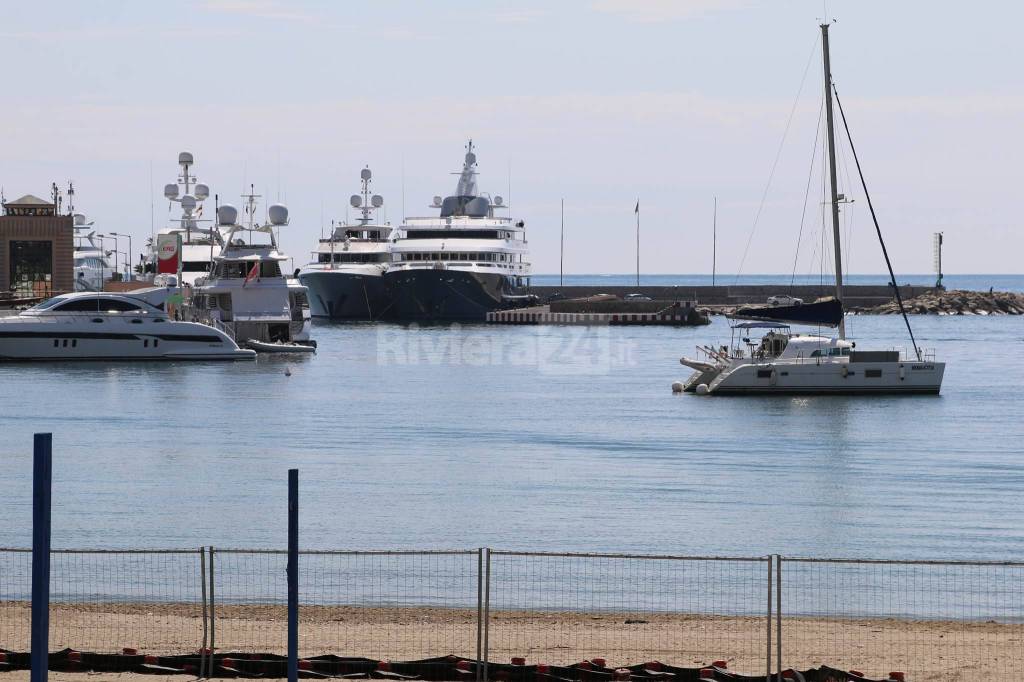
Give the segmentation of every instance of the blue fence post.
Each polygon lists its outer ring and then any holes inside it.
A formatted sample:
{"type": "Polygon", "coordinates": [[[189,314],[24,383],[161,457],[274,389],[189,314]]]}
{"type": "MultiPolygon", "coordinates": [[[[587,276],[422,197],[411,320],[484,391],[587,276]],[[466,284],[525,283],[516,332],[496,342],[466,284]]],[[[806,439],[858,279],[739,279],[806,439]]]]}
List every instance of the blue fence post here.
{"type": "Polygon", "coordinates": [[[48,640],[49,624],[50,549],[51,531],[52,433],[40,433],[34,435],[33,492],[32,598],[31,605],[31,682],[46,682],[48,675],[49,644],[48,640]]]}
{"type": "Polygon", "coordinates": [[[288,593],[288,633],[287,637],[288,657],[288,682],[297,682],[298,678],[298,515],[299,511],[298,490],[298,469],[289,469],[288,474],[288,561],[287,569],[288,593]]]}

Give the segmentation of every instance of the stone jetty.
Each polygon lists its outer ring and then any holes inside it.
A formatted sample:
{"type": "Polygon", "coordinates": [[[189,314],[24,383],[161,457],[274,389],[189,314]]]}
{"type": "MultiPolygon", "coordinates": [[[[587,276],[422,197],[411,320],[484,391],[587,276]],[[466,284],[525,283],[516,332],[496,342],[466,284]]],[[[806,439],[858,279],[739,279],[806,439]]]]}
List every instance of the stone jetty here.
{"type": "MultiPolygon", "coordinates": [[[[1009,292],[992,292],[957,290],[932,290],[903,302],[909,314],[966,315],[1024,315],[1024,294],[1009,292]]],[[[884,315],[899,313],[899,307],[895,300],[877,306],[858,310],[859,313],[884,315]]]]}

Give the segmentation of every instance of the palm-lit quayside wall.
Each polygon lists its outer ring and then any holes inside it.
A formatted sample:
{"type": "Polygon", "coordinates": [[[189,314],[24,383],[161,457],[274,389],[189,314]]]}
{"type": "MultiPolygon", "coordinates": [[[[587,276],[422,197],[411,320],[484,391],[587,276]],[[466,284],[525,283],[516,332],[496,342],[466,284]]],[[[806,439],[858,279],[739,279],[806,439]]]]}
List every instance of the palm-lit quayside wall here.
{"type": "MultiPolygon", "coordinates": [[[[609,667],[655,662],[691,668],[726,660],[730,669],[753,675],[825,665],[885,680],[890,671],[905,671],[909,680],[951,679],[1024,680],[1024,562],[882,561],[760,557],[707,557],[523,552],[477,549],[445,551],[329,551],[300,553],[300,656],[330,654],[396,661],[453,655],[467,659],[507,664],[513,657],[555,666],[606,659],[609,667]]],[[[286,552],[199,548],[190,550],[54,550],[51,556],[51,648],[114,654],[128,647],[153,657],[198,652],[284,654],[286,650],[286,552]]],[[[0,650],[23,653],[29,648],[31,552],[24,549],[0,549],[0,650]]],[[[481,666],[476,677],[487,677],[487,667],[481,666]]]]}

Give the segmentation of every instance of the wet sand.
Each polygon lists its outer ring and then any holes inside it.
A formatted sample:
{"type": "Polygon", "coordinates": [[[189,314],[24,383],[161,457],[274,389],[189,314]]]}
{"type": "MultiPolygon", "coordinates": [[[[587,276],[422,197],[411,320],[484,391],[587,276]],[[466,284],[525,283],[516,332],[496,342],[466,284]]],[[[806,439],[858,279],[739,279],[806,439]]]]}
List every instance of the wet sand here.
{"type": "MultiPolygon", "coordinates": [[[[529,663],[565,664],[603,656],[611,667],[655,660],[688,668],[724,658],[734,671],[760,675],[766,669],[766,618],[662,614],[582,613],[523,611],[492,611],[488,635],[490,660],[507,663],[512,656],[524,656],[529,663]]],[[[909,680],[1024,680],[1024,625],[986,622],[787,618],[783,620],[783,656],[786,667],[804,669],[824,665],[884,677],[890,670],[906,671],[909,680]]],[[[475,659],[477,652],[476,609],[335,607],[301,607],[300,655],[332,654],[395,660],[407,660],[453,654],[475,659]]],[[[203,614],[196,604],[57,604],[51,608],[51,650],[70,649],[115,653],[126,646],[151,654],[189,653],[203,644],[203,614]]],[[[214,635],[217,651],[285,653],[286,613],[281,605],[217,605],[215,633],[207,620],[207,640],[214,635]]],[[[0,647],[23,651],[28,647],[29,610],[26,602],[0,603],[0,647]]],[[[0,678],[20,682],[28,679],[27,672],[14,672],[0,678]]],[[[52,674],[54,680],[82,680],[81,674],[52,674]]],[[[134,678],[132,674],[94,676],[89,679],[134,678]]]]}

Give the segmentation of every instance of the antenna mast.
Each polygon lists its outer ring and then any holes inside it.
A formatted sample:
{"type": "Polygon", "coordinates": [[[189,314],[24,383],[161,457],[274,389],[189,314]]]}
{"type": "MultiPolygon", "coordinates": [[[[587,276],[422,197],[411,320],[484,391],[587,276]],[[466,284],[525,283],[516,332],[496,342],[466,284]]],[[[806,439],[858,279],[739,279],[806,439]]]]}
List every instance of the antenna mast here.
{"type": "MultiPolygon", "coordinates": [[[[833,118],[832,83],[831,78],[828,23],[821,24],[823,57],[826,118],[829,161],[830,187],[830,198],[832,218],[835,265],[836,298],[842,305],[843,297],[843,281],[841,247],[841,239],[839,217],[839,202],[837,190],[837,179],[835,146],[833,118]]],[[[838,330],[840,339],[845,339],[845,320],[843,316],[840,321],[838,330]]]]}

